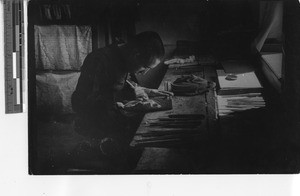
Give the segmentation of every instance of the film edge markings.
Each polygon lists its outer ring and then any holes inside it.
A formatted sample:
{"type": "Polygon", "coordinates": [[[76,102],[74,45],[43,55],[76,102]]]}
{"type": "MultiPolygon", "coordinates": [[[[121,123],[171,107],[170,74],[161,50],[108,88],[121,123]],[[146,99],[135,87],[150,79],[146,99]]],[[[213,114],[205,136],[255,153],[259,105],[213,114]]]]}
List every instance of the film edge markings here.
{"type": "Polygon", "coordinates": [[[14,113],[19,113],[24,112],[24,106],[25,106],[23,102],[25,97],[24,89],[25,85],[24,81],[25,77],[25,55],[24,57],[25,49],[25,45],[24,16],[24,4],[23,0],[3,0],[4,18],[4,34],[5,74],[5,114],[14,113]]]}

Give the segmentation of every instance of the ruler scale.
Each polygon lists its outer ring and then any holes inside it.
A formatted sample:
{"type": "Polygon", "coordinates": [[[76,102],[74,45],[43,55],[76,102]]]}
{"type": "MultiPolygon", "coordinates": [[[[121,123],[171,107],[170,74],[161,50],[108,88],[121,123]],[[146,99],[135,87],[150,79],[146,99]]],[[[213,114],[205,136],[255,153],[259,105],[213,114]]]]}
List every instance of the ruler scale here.
{"type": "Polygon", "coordinates": [[[19,113],[23,112],[23,92],[22,87],[24,71],[24,23],[24,10],[23,5],[21,0],[17,1],[5,0],[4,3],[4,14],[5,46],[5,95],[6,113],[19,113]]]}

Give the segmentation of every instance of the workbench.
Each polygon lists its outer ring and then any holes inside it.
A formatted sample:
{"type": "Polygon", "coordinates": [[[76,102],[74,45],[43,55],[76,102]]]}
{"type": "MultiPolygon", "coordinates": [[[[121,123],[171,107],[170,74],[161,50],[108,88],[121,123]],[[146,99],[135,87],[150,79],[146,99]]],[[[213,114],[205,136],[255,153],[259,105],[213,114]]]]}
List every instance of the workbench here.
{"type": "MultiPolygon", "coordinates": [[[[216,92],[215,88],[202,94],[193,96],[174,96],[172,99],[173,108],[170,110],[147,113],[144,117],[130,145],[133,147],[140,148],[143,150],[141,157],[133,173],[142,173],[146,174],[163,173],[168,173],[172,174],[177,173],[202,173],[201,168],[205,167],[205,156],[204,154],[209,152],[210,145],[213,145],[215,137],[218,133],[217,125],[216,92]],[[151,139],[147,142],[147,136],[145,139],[144,135],[154,130],[159,131],[158,127],[149,126],[149,123],[158,122],[158,118],[164,118],[170,115],[178,115],[203,115],[202,123],[199,126],[196,133],[187,134],[182,138],[177,138],[173,140],[153,141],[151,139]]],[[[189,75],[194,74],[210,81],[216,82],[216,75],[214,65],[203,65],[199,64],[188,68],[169,68],[166,73],[158,89],[161,90],[165,90],[165,84],[173,81],[182,75],[189,75]]]]}

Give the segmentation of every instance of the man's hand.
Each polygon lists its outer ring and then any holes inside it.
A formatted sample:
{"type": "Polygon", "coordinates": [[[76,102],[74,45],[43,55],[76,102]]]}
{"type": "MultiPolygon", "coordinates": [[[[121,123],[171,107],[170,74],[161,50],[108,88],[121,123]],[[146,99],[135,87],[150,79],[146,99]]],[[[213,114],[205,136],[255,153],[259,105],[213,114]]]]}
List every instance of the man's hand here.
{"type": "Polygon", "coordinates": [[[139,84],[132,82],[131,82],[127,80],[126,81],[128,84],[134,91],[136,98],[142,100],[147,100],[149,99],[148,95],[145,91],[144,89],[146,88],[139,86],[137,85],[139,84]]]}
{"type": "Polygon", "coordinates": [[[162,96],[166,97],[173,96],[175,95],[171,92],[165,91],[154,89],[152,89],[144,88],[144,90],[148,96],[149,97],[157,97],[162,96]]]}
{"type": "Polygon", "coordinates": [[[135,94],[137,99],[148,100],[149,98],[148,94],[145,89],[146,89],[146,88],[138,86],[137,85],[134,89],[135,94]]]}
{"type": "Polygon", "coordinates": [[[151,97],[169,97],[175,95],[171,92],[165,91],[155,89],[151,89],[143,87],[139,87],[139,86],[134,89],[136,96],[137,99],[148,100],[150,96],[151,97]]]}
{"type": "Polygon", "coordinates": [[[150,96],[151,97],[154,97],[163,96],[167,97],[175,95],[171,92],[165,91],[155,89],[151,89],[139,86],[135,83],[131,83],[128,81],[126,82],[133,88],[137,99],[148,100],[150,96]]]}

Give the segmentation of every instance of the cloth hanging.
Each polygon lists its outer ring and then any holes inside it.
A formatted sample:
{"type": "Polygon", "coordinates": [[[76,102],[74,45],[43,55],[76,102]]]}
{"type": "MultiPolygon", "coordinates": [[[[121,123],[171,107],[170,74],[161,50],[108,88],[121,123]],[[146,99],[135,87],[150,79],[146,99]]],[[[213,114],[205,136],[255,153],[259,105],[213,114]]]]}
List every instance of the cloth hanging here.
{"type": "Polygon", "coordinates": [[[88,53],[92,52],[92,32],[90,26],[61,25],[52,25],[48,26],[35,26],[35,49],[36,69],[43,70],[79,70],[84,60],[88,53]]]}
{"type": "Polygon", "coordinates": [[[75,89],[80,73],[76,72],[75,73],[61,74],[45,73],[36,75],[36,102],[37,110],[39,114],[68,114],[73,113],[71,102],[71,96],[75,89]]]}
{"type": "Polygon", "coordinates": [[[260,52],[267,38],[272,38],[277,40],[281,40],[282,34],[282,27],[283,7],[283,2],[281,1],[267,1],[265,2],[261,2],[261,14],[260,12],[261,18],[260,31],[254,41],[253,44],[259,53],[260,52]]]}

